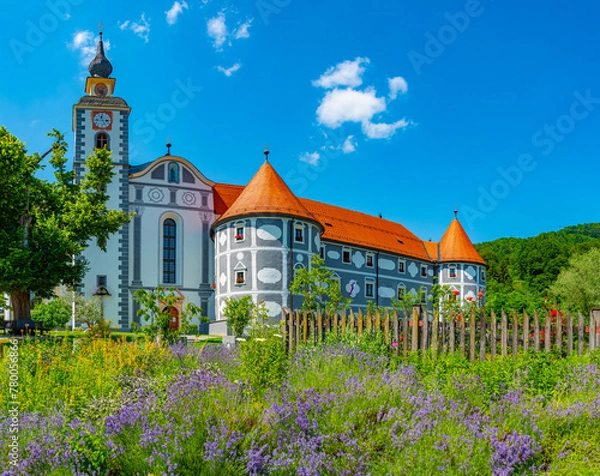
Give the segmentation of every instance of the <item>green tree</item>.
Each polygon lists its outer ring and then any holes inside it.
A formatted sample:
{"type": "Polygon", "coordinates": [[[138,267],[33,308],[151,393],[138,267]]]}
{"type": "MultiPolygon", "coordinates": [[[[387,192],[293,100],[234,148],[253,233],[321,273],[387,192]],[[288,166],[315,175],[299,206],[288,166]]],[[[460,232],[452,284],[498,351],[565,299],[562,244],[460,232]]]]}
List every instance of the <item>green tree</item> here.
{"type": "Polygon", "coordinates": [[[302,309],[315,312],[324,310],[330,312],[335,312],[349,308],[352,300],[343,296],[341,290],[339,281],[333,278],[333,271],[327,268],[323,259],[317,254],[312,256],[310,269],[303,268],[299,268],[290,287],[292,293],[303,297],[302,309]]]}
{"type": "Polygon", "coordinates": [[[202,315],[202,309],[196,305],[187,301],[181,310],[179,317],[180,320],[178,329],[172,329],[170,323],[171,319],[171,315],[169,311],[170,307],[176,307],[182,298],[172,287],[167,290],[160,286],[154,291],[141,289],[134,292],[134,299],[141,305],[138,314],[151,324],[147,325],[147,329],[152,335],[160,337],[168,341],[172,341],[182,334],[182,330],[187,329],[190,322],[195,318],[208,323],[208,318],[202,315]]]}
{"type": "Polygon", "coordinates": [[[228,298],[224,307],[223,314],[227,319],[228,326],[235,337],[241,337],[252,318],[255,312],[256,307],[250,295],[248,295],[238,298],[228,298]]]}
{"type": "Polygon", "coordinates": [[[86,160],[86,175],[76,184],[74,172],[66,170],[66,157],[67,146],[62,134],[54,130],[48,135],[54,139],[49,162],[54,171],[54,181],[43,180],[35,175],[44,167],[42,163],[43,156],[36,153],[29,155],[22,142],[8,132],[5,127],[0,127],[0,234],[0,293],[10,294],[14,319],[26,319],[30,317],[30,294],[35,293],[38,298],[52,298],[54,288],[61,284],[73,287],[81,281],[86,270],[86,261],[72,258],[81,254],[94,237],[100,249],[105,250],[108,238],[130,219],[125,212],[108,209],[106,205],[108,198],[106,190],[111,181],[113,173],[111,153],[105,149],[98,150],[86,160]]]}
{"type": "Polygon", "coordinates": [[[551,294],[557,297],[562,305],[573,311],[581,311],[586,314],[589,314],[590,310],[595,307],[600,307],[600,249],[594,248],[585,254],[574,256],[569,260],[569,267],[561,272],[555,282],[550,289],[551,294]]]}
{"type": "Polygon", "coordinates": [[[71,309],[61,300],[55,299],[45,303],[38,303],[31,312],[31,316],[32,320],[41,323],[45,329],[53,329],[59,327],[64,327],[69,321],[71,317],[71,309]]]}

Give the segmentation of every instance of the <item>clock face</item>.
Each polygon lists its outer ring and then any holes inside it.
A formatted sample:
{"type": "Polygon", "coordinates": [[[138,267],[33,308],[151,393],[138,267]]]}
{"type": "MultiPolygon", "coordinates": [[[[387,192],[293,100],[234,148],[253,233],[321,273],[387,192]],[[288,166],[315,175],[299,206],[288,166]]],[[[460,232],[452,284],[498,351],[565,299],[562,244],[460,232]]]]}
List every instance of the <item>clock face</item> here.
{"type": "Polygon", "coordinates": [[[110,127],[112,120],[111,114],[107,112],[98,112],[93,114],[93,122],[96,127],[100,129],[106,129],[110,127]]]}
{"type": "Polygon", "coordinates": [[[107,95],[108,90],[107,86],[103,83],[98,83],[95,87],[94,91],[95,91],[96,96],[103,97],[107,95]]]}

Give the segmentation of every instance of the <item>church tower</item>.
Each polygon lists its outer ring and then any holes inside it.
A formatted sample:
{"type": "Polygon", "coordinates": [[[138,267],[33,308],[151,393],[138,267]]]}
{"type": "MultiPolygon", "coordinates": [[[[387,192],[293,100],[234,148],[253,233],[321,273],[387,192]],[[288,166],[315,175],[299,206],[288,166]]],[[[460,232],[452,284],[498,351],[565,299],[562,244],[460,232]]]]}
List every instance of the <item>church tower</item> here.
{"type": "MultiPolygon", "coordinates": [[[[114,165],[114,176],[107,192],[109,196],[108,208],[129,212],[129,156],[128,137],[130,108],[122,98],[114,96],[116,79],[110,77],[113,69],[111,64],[105,54],[102,34],[100,30],[96,56],[88,66],[89,74],[85,84],[85,95],[73,106],[73,125],[75,149],[74,158],[74,170],[78,181],[83,175],[87,158],[97,149],[106,148],[111,151],[114,165]]],[[[129,312],[130,298],[128,289],[129,281],[129,227],[125,224],[108,242],[106,253],[102,251],[92,242],[83,257],[89,262],[89,270],[81,284],[81,290],[86,297],[99,295],[103,305],[104,318],[119,324],[123,328],[129,328],[129,312]]]]}

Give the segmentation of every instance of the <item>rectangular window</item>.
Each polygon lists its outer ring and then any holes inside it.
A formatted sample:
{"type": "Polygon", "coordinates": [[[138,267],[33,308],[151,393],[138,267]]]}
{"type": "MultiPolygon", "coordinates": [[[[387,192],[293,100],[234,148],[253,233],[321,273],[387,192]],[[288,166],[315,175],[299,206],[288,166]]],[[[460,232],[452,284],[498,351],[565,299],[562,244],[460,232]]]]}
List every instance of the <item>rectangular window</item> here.
{"type": "Polygon", "coordinates": [[[205,195],[203,195],[202,198],[202,206],[204,207],[208,206],[208,197],[205,195]]]}
{"type": "Polygon", "coordinates": [[[481,271],[481,281],[485,281],[486,279],[486,272],[484,268],[482,268],[481,271]]]}
{"type": "Polygon", "coordinates": [[[168,217],[163,223],[163,283],[170,284],[176,284],[176,224],[174,220],[168,217]]]}
{"type": "Polygon", "coordinates": [[[399,300],[403,300],[406,294],[406,288],[402,285],[398,285],[397,290],[397,299],[399,300]]]}
{"type": "Polygon", "coordinates": [[[342,257],[343,263],[350,264],[351,264],[352,261],[351,256],[351,250],[347,248],[344,248],[342,252],[342,257]]]}
{"type": "Polygon", "coordinates": [[[372,253],[366,253],[366,266],[370,268],[374,267],[374,254],[372,253]]]}
{"type": "Polygon", "coordinates": [[[235,282],[236,286],[240,286],[246,284],[245,273],[245,271],[243,270],[241,271],[236,271],[235,274],[235,282]]]}
{"type": "Polygon", "coordinates": [[[245,237],[245,227],[242,225],[236,225],[235,230],[235,241],[238,242],[240,241],[244,241],[245,237]]]}
{"type": "Polygon", "coordinates": [[[427,277],[427,265],[421,265],[421,277],[427,277]]]}
{"type": "Polygon", "coordinates": [[[374,280],[370,278],[366,278],[365,281],[365,296],[368,298],[373,298],[374,296],[374,288],[375,282],[374,280]]]}
{"type": "Polygon", "coordinates": [[[323,259],[325,259],[325,246],[323,245],[321,245],[320,250],[320,257],[323,259]]]}
{"type": "Polygon", "coordinates": [[[294,237],[295,242],[302,243],[304,243],[304,227],[295,227],[295,239],[294,237]]]}
{"type": "Polygon", "coordinates": [[[406,260],[402,259],[399,259],[398,264],[398,272],[401,273],[405,273],[406,264],[406,260]]]}
{"type": "Polygon", "coordinates": [[[107,285],[107,276],[105,275],[97,275],[97,287],[106,287],[107,285]]]}
{"type": "Polygon", "coordinates": [[[457,269],[455,265],[450,265],[449,268],[449,277],[452,278],[456,278],[457,276],[457,269]]]}

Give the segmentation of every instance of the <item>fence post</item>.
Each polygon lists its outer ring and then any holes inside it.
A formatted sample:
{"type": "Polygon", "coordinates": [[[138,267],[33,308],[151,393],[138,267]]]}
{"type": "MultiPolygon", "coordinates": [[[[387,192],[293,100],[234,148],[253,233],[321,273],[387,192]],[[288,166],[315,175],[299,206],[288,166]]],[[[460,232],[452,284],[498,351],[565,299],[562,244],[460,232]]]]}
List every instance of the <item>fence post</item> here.
{"type": "Polygon", "coordinates": [[[398,320],[399,318],[397,309],[394,309],[393,312],[393,332],[394,336],[393,338],[396,344],[395,349],[395,355],[398,356],[399,352],[399,324],[398,320]]]}
{"type": "Polygon", "coordinates": [[[514,358],[518,353],[518,329],[519,331],[518,322],[518,316],[516,310],[513,310],[512,316],[513,318],[513,325],[512,346],[512,352],[514,358]]]}
{"type": "Polygon", "coordinates": [[[390,345],[390,341],[389,336],[390,338],[389,331],[389,313],[388,309],[385,309],[384,316],[383,326],[384,334],[384,341],[386,345],[390,345]]]}
{"type": "Polygon", "coordinates": [[[567,354],[568,356],[572,355],[573,351],[573,318],[570,312],[568,313],[567,322],[567,354]]]}
{"type": "Polygon", "coordinates": [[[551,348],[551,316],[547,313],[546,312],[545,333],[544,338],[545,350],[546,352],[550,352],[551,348]]]}
{"type": "Polygon", "coordinates": [[[591,312],[594,317],[595,339],[596,340],[595,344],[595,348],[600,348],[600,308],[594,308],[591,312]]]}
{"type": "Polygon", "coordinates": [[[556,346],[560,352],[562,349],[562,319],[560,311],[557,310],[556,323],[556,346]]]}
{"type": "Polygon", "coordinates": [[[414,352],[418,350],[418,345],[419,322],[420,306],[413,306],[413,317],[412,342],[412,346],[411,350],[414,352]]]}
{"type": "Polygon", "coordinates": [[[303,313],[303,320],[302,324],[303,330],[303,343],[306,344],[308,339],[308,318],[306,310],[304,310],[303,313]]]}
{"type": "Polygon", "coordinates": [[[346,330],[346,322],[347,320],[346,309],[344,309],[342,310],[341,323],[341,334],[342,336],[345,334],[346,330]]]}
{"type": "Polygon", "coordinates": [[[454,315],[450,313],[449,316],[448,323],[449,321],[449,344],[450,352],[453,353],[455,352],[455,317],[454,315]]]}
{"type": "Polygon", "coordinates": [[[299,346],[301,341],[300,336],[300,312],[296,312],[295,315],[295,338],[296,346],[299,346]]]}
{"type": "Polygon", "coordinates": [[[584,329],[585,331],[584,317],[582,313],[578,311],[578,355],[582,355],[584,352],[584,329]]]}
{"type": "Polygon", "coordinates": [[[374,334],[375,334],[381,330],[381,318],[379,309],[377,309],[375,313],[375,330],[374,334]]]}
{"type": "Polygon", "coordinates": [[[507,343],[508,345],[507,338],[508,340],[507,318],[506,313],[502,309],[501,318],[501,354],[503,358],[507,356],[507,343]]]}
{"type": "Polygon", "coordinates": [[[529,348],[529,317],[526,310],[525,312],[524,310],[523,317],[523,349],[525,353],[527,353],[529,348]]]}
{"type": "Polygon", "coordinates": [[[283,347],[284,351],[286,350],[288,345],[287,337],[287,309],[284,307],[282,311],[282,318],[281,322],[282,330],[282,335],[283,347]]]}
{"type": "Polygon", "coordinates": [[[540,327],[539,316],[536,309],[536,311],[534,311],[534,348],[535,352],[539,352],[540,348],[540,327]]]}
{"type": "Polygon", "coordinates": [[[294,349],[294,342],[293,317],[293,312],[291,311],[288,316],[288,323],[289,349],[290,353],[292,353],[294,349]]]}
{"type": "Polygon", "coordinates": [[[409,315],[407,310],[403,309],[402,331],[403,335],[403,355],[405,358],[408,354],[408,336],[409,334],[408,329],[408,325],[409,315]]]}
{"type": "Polygon", "coordinates": [[[426,352],[428,348],[428,312],[426,308],[420,308],[420,311],[423,323],[421,333],[421,351],[426,352]]]}
{"type": "Polygon", "coordinates": [[[461,356],[465,357],[465,336],[466,316],[464,312],[459,313],[460,321],[460,352],[461,356]]]}
{"type": "Polygon", "coordinates": [[[484,363],[486,356],[486,318],[485,311],[482,309],[480,312],[481,321],[480,322],[480,361],[484,363]]]}
{"type": "Polygon", "coordinates": [[[493,361],[496,357],[497,337],[497,320],[494,311],[492,311],[491,314],[491,344],[490,348],[491,352],[491,358],[493,361]]]}
{"type": "Polygon", "coordinates": [[[596,315],[593,309],[590,313],[589,335],[589,350],[590,352],[594,351],[596,346],[595,345],[596,341],[595,337],[596,331],[595,333],[597,323],[596,325],[596,315]]]}
{"type": "Polygon", "coordinates": [[[475,350],[476,324],[476,315],[473,309],[470,313],[469,332],[469,358],[472,363],[475,359],[475,350]]]}
{"type": "Polygon", "coordinates": [[[431,348],[434,358],[438,357],[437,356],[438,350],[438,333],[439,315],[439,311],[434,311],[433,314],[432,331],[431,348]]]}
{"type": "Polygon", "coordinates": [[[363,329],[363,318],[362,311],[359,307],[358,312],[357,318],[358,330],[358,334],[359,336],[362,335],[363,329]]]}

